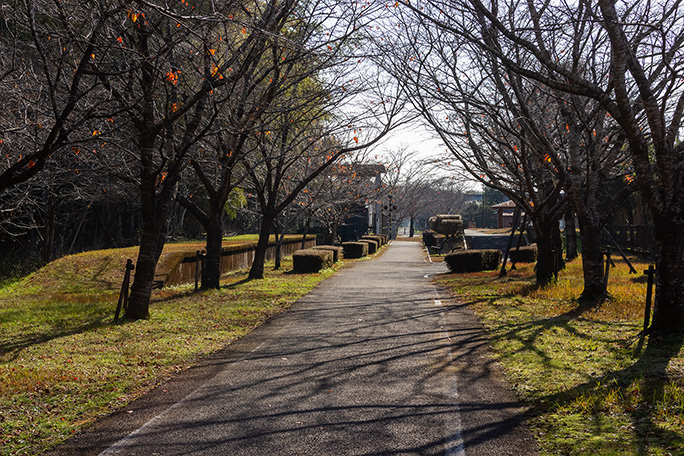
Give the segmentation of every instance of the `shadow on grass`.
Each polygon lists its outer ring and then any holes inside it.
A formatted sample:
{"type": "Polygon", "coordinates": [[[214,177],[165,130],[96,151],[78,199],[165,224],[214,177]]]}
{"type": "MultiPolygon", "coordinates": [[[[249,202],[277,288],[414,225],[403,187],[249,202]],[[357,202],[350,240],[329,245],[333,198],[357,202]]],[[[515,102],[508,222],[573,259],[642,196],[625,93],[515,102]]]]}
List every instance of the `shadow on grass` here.
{"type": "Polygon", "coordinates": [[[227,289],[232,290],[239,287],[240,286],[248,283],[252,281],[252,280],[256,280],[258,279],[253,279],[249,277],[245,277],[245,278],[233,283],[220,287],[223,289],[227,289]]]}
{"type": "MultiPolygon", "coordinates": [[[[664,450],[684,447],[684,437],[658,423],[658,411],[668,407],[681,408],[681,404],[667,404],[678,399],[667,398],[667,387],[674,379],[669,376],[667,369],[672,359],[678,356],[684,341],[684,334],[672,336],[651,335],[647,344],[642,336],[633,354],[637,360],[627,368],[605,373],[572,388],[539,397],[528,403],[531,407],[528,411],[529,417],[538,417],[559,411],[566,406],[590,397],[594,405],[591,411],[599,423],[601,414],[608,413],[601,407],[611,390],[622,394],[636,383],[640,398],[622,397],[625,413],[630,417],[635,439],[632,443],[638,455],[652,454],[654,446],[664,450]]],[[[626,341],[598,337],[594,334],[583,333],[572,325],[588,311],[596,308],[592,305],[579,305],[575,308],[556,316],[509,325],[505,331],[491,336],[493,340],[512,340],[521,345],[511,353],[532,353],[540,359],[542,365],[552,368],[553,355],[545,350],[540,342],[543,334],[555,327],[583,340],[611,343],[626,341]]],[[[593,322],[603,326],[621,326],[620,322],[593,322]]],[[[498,296],[485,299],[491,307],[497,304],[498,296]]],[[[637,342],[636,338],[622,344],[623,348],[637,342]]],[[[485,300],[481,299],[467,303],[471,305],[485,300]]],[[[507,297],[516,303],[515,295],[507,297]]],[[[518,298],[517,303],[523,304],[518,298]]]]}
{"type": "Polygon", "coordinates": [[[23,334],[12,338],[11,341],[0,343],[0,357],[8,356],[5,362],[15,361],[21,352],[21,351],[32,346],[49,342],[52,340],[77,334],[93,330],[119,323],[113,322],[110,317],[106,319],[99,317],[95,320],[71,327],[56,327],[46,331],[42,330],[38,333],[23,334]]]}
{"type": "MultiPolygon", "coordinates": [[[[658,419],[658,408],[667,407],[666,386],[672,381],[666,371],[670,361],[678,355],[684,341],[682,335],[666,337],[652,336],[645,348],[635,363],[625,369],[611,372],[567,390],[545,396],[529,410],[530,416],[537,416],[556,411],[563,406],[590,394],[606,396],[610,391],[596,391],[602,386],[610,385],[613,390],[625,391],[636,382],[641,398],[634,404],[631,398],[625,398],[624,410],[630,417],[635,435],[634,445],[638,455],[653,454],[654,447],[663,451],[684,448],[684,439],[682,435],[659,424],[658,419]]],[[[604,412],[599,408],[590,412],[597,418],[604,412]]],[[[599,405],[603,400],[597,400],[599,405]]]]}

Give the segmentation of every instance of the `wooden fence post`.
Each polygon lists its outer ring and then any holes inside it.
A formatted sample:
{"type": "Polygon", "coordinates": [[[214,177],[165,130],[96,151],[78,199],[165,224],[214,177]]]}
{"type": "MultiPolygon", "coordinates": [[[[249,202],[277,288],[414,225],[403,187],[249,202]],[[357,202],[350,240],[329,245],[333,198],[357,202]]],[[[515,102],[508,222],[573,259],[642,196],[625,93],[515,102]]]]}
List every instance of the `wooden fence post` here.
{"type": "Polygon", "coordinates": [[[130,276],[131,273],[134,269],[133,261],[131,259],[127,259],[125,269],[125,273],[121,288],[116,310],[114,320],[118,320],[121,310],[126,311],[129,292],[130,276]]]}
{"type": "Polygon", "coordinates": [[[606,297],[608,293],[607,289],[609,277],[610,267],[612,263],[611,255],[609,251],[608,250],[605,254],[606,256],[606,260],[604,274],[604,297],[606,297]]]}
{"type": "Polygon", "coordinates": [[[652,298],[652,291],[655,274],[655,269],[653,265],[649,265],[648,269],[643,272],[647,275],[647,286],[646,303],[644,317],[643,331],[646,332],[650,324],[650,318],[652,298]]]}
{"type": "Polygon", "coordinates": [[[204,254],[198,250],[196,251],[195,270],[195,292],[199,289],[200,282],[201,272],[203,272],[204,264],[204,254]]]}

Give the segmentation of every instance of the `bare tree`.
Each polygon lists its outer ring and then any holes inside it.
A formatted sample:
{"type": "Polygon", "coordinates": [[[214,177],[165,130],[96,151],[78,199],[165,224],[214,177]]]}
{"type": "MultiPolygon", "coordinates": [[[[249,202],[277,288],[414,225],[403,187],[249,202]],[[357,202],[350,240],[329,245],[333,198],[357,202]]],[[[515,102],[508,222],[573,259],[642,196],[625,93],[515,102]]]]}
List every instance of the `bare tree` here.
{"type": "MultiPolygon", "coordinates": [[[[577,212],[583,237],[583,262],[585,287],[582,297],[594,302],[603,297],[603,268],[600,233],[603,225],[612,212],[611,206],[632,190],[621,182],[631,171],[623,148],[625,136],[597,101],[564,92],[534,79],[524,77],[516,70],[522,68],[541,77],[549,72],[516,42],[502,39],[503,33],[495,28],[486,26],[477,14],[468,14],[468,6],[430,2],[427,8],[408,7],[408,14],[417,21],[405,21],[402,60],[411,62],[416,79],[423,75],[423,82],[410,85],[409,93],[419,93],[419,107],[459,160],[478,178],[506,193],[531,216],[540,241],[540,264],[557,264],[549,250],[556,250],[555,257],[561,249],[557,225],[567,199],[577,212]],[[417,30],[430,30],[425,39],[419,40],[417,30]]],[[[559,25],[550,25],[545,33],[547,43],[559,43],[566,34],[583,36],[573,47],[568,47],[563,64],[592,81],[604,81],[610,67],[601,60],[607,39],[595,35],[585,21],[569,21],[559,25]]],[[[534,36],[535,25],[509,13],[501,22],[509,29],[517,27],[534,36]]],[[[540,266],[537,279],[541,284],[549,281],[552,271],[540,266]]],[[[574,13],[579,17],[586,17],[589,11],[582,3],[574,13]]]]}
{"type": "MultiPolygon", "coordinates": [[[[142,235],[130,300],[125,318],[149,318],[149,303],[157,262],[165,242],[177,187],[192,148],[210,129],[216,114],[213,103],[219,88],[231,80],[230,69],[236,58],[217,55],[224,30],[218,25],[238,21],[229,14],[240,9],[239,5],[223,4],[220,11],[214,8],[212,2],[196,4],[191,8],[183,4],[172,6],[150,3],[132,6],[120,5],[116,3],[116,15],[107,26],[107,38],[93,54],[90,71],[97,76],[107,90],[107,102],[115,108],[115,115],[93,126],[94,134],[103,141],[116,141],[121,147],[113,158],[128,165],[134,172],[130,177],[138,186],[142,217],[142,235]]],[[[259,17],[254,24],[244,24],[259,30],[254,35],[261,35],[263,18],[259,17]]],[[[244,41],[246,47],[254,41],[250,34],[244,41]]]]}
{"type": "Polygon", "coordinates": [[[282,69],[289,82],[286,96],[273,101],[262,118],[263,130],[254,139],[259,152],[245,156],[242,162],[249,176],[249,191],[258,199],[262,217],[259,240],[250,274],[251,279],[263,277],[264,259],[270,233],[276,219],[298,196],[304,189],[330,166],[345,155],[364,149],[374,144],[396,124],[401,106],[390,80],[365,65],[364,30],[377,16],[377,6],[361,6],[354,3],[339,3],[311,2],[298,5],[309,20],[297,22],[297,27],[273,49],[282,63],[282,69]]]}
{"type": "Polygon", "coordinates": [[[678,2],[618,4],[610,0],[600,0],[596,3],[582,2],[573,5],[548,3],[538,7],[533,2],[521,7],[508,2],[486,4],[476,0],[464,4],[459,33],[480,45],[517,74],[556,90],[596,100],[609,116],[620,126],[626,139],[637,186],[655,221],[657,288],[652,330],[666,332],[680,331],[684,321],[684,192],[682,184],[683,146],[680,138],[684,108],[684,82],[681,77],[683,63],[679,56],[684,45],[683,6],[678,2]],[[576,72],[572,56],[581,54],[587,62],[610,61],[609,73],[603,80],[587,77],[592,73],[576,72]],[[501,50],[489,46],[470,31],[484,29],[496,31],[501,50]],[[606,46],[599,49],[587,49],[585,44],[604,39],[606,46]],[[525,57],[525,63],[511,57],[507,50],[512,48],[525,57]]]}
{"type": "Polygon", "coordinates": [[[68,150],[68,146],[92,140],[91,121],[102,116],[107,107],[97,97],[102,94],[102,84],[91,72],[93,56],[107,34],[107,25],[116,13],[116,9],[96,9],[84,14],[82,10],[70,8],[68,4],[36,0],[5,2],[0,9],[0,47],[3,57],[0,67],[0,92],[4,105],[0,120],[0,196],[3,205],[10,204],[11,196],[7,190],[37,175],[51,159],[68,150]]]}
{"type": "MultiPolygon", "coordinates": [[[[229,29],[224,31],[219,52],[231,59],[230,82],[216,89],[214,107],[218,119],[212,131],[194,151],[194,158],[190,163],[206,197],[207,203],[203,209],[201,198],[192,199],[180,193],[176,199],[198,219],[206,231],[207,253],[202,282],[203,288],[218,288],[220,279],[221,248],[223,237],[223,216],[227,200],[241,180],[245,173],[240,171],[240,159],[254,152],[255,138],[265,130],[261,119],[269,110],[270,105],[280,97],[287,97],[293,85],[297,85],[301,76],[297,69],[299,64],[298,56],[288,55],[288,62],[284,61],[283,42],[285,35],[294,33],[297,3],[290,2],[277,14],[278,20],[270,23],[267,29],[258,30],[259,36],[252,42],[250,47],[245,47],[242,35],[229,29]]],[[[262,15],[266,17],[274,12],[261,11],[258,7],[255,13],[243,13],[246,19],[255,20],[262,15]]],[[[270,8],[276,8],[276,3],[271,3],[270,8]]]]}
{"type": "MultiPolygon", "coordinates": [[[[561,173],[548,152],[548,139],[535,134],[534,127],[539,123],[549,122],[549,113],[539,105],[528,107],[534,91],[521,80],[510,75],[493,59],[485,53],[475,52],[471,44],[457,35],[443,32],[442,27],[423,11],[409,11],[409,17],[399,16],[403,31],[397,49],[395,39],[384,54],[393,57],[385,65],[404,81],[405,92],[429,125],[440,137],[450,152],[473,177],[487,186],[503,192],[528,214],[534,225],[540,253],[537,270],[537,282],[543,286],[553,281],[558,269],[558,256],[562,250],[558,221],[565,211],[566,200],[562,193],[565,176],[561,173]]],[[[445,17],[452,17],[451,9],[445,17]]]]}

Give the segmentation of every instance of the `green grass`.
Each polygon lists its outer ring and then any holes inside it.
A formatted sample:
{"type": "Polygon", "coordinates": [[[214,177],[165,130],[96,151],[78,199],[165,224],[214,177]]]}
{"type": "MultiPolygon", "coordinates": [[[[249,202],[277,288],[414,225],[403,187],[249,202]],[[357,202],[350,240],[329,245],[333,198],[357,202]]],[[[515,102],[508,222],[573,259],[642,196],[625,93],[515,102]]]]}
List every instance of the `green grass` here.
{"type": "MultiPolygon", "coordinates": [[[[126,258],[135,258],[136,248],[84,253],[62,258],[22,280],[0,288],[0,455],[36,454],[66,439],[76,430],[126,404],[174,374],[187,368],[203,356],[222,348],[288,307],[334,271],[330,269],[317,274],[291,274],[291,260],[285,259],[281,271],[273,271],[267,264],[265,280],[245,281],[246,271],[237,272],[224,279],[220,290],[195,293],[192,285],[154,291],[150,320],[116,323],[112,322],[126,258]]],[[[186,248],[173,245],[168,248],[186,248]]]]}
{"type": "MultiPolygon", "coordinates": [[[[581,259],[577,259],[561,272],[558,284],[541,289],[534,287],[532,266],[523,266],[499,280],[497,272],[442,275],[435,280],[450,289],[464,302],[470,305],[482,320],[507,378],[528,411],[531,425],[545,455],[684,455],[684,356],[681,338],[650,340],[637,338],[642,326],[646,287],[644,277],[627,274],[628,268],[622,263],[612,270],[609,287],[610,299],[598,308],[581,308],[575,299],[581,292],[581,259]]],[[[635,268],[641,272],[648,265],[636,263],[635,268]]]]}

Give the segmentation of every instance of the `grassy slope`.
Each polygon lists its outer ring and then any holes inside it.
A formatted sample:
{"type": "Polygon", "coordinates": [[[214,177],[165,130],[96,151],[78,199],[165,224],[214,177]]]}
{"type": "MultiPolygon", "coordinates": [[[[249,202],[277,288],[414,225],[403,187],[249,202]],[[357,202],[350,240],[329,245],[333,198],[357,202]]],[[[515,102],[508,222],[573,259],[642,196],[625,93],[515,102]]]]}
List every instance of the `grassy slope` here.
{"type": "MultiPolygon", "coordinates": [[[[285,309],[334,271],[304,275],[282,272],[291,270],[291,261],[283,261],[283,271],[267,271],[267,278],[261,281],[242,282],[247,273],[235,273],[225,278],[222,290],[194,293],[191,285],[154,291],[151,320],[120,323],[112,322],[126,258],[135,258],[136,248],[84,253],[62,258],[22,280],[0,289],[0,455],[34,454],[65,439],[77,429],[127,403],[178,371],[185,369],[200,357],[221,348],[248,332],[271,316],[285,309]]],[[[189,245],[168,245],[169,250],[185,248],[189,245]]]]}
{"type": "MultiPolygon", "coordinates": [[[[640,341],[637,337],[642,326],[645,298],[645,277],[628,274],[624,263],[612,270],[609,290],[612,298],[598,309],[580,309],[574,299],[581,291],[581,260],[575,260],[562,272],[558,284],[542,290],[533,288],[533,267],[524,266],[500,280],[497,272],[441,275],[436,281],[450,289],[464,302],[468,303],[480,317],[492,339],[492,344],[510,382],[530,413],[530,423],[546,455],[589,455],[684,454],[684,357],[681,340],[640,341]]],[[[647,265],[635,264],[636,270],[643,271],[647,265]]]]}

